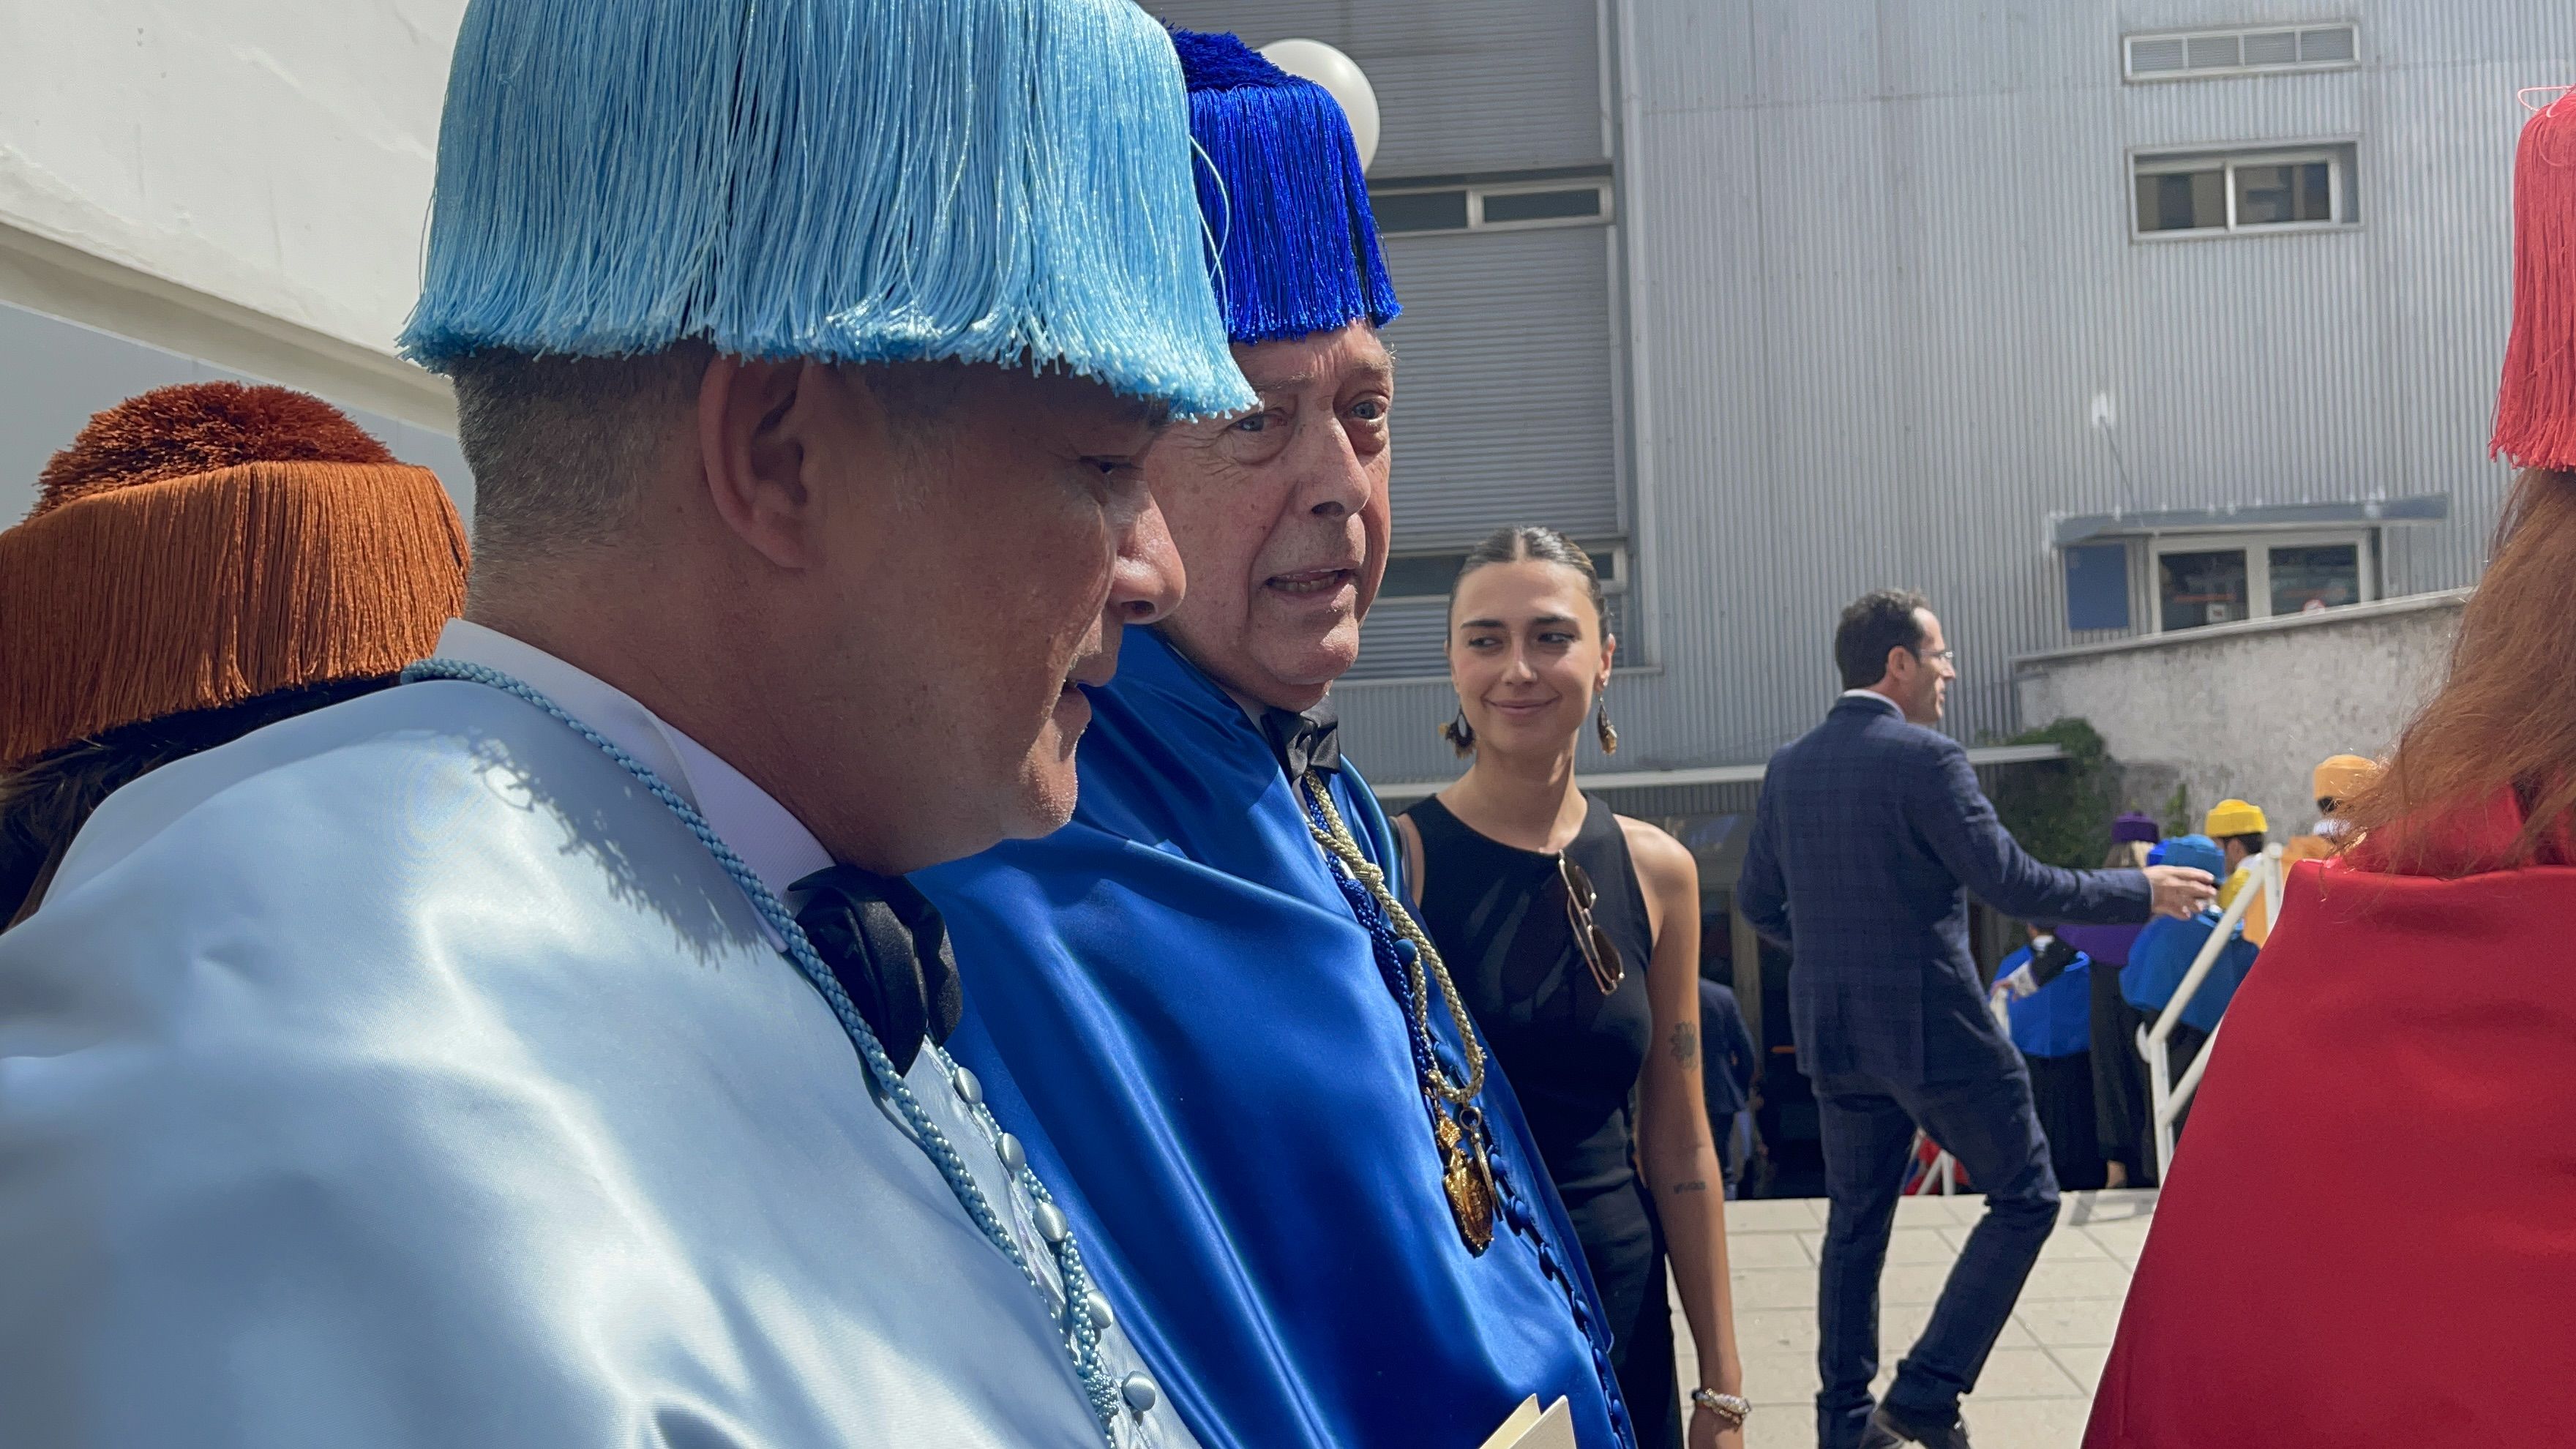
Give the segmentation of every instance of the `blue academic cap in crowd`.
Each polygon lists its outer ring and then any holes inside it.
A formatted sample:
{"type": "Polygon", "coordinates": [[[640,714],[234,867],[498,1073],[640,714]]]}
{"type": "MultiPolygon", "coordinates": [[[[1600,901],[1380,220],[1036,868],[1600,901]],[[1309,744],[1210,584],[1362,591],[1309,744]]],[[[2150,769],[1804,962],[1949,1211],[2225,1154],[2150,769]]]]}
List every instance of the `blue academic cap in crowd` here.
{"type": "Polygon", "coordinates": [[[2191,834],[2166,839],[2160,847],[2162,865],[2201,869],[2216,878],[2223,878],[2227,873],[2224,854],[2219,846],[2207,835],[2191,834]]]}
{"type": "Polygon", "coordinates": [[[1128,0],[770,0],[758,5],[633,3],[629,0],[473,0],[466,10],[448,82],[422,295],[400,341],[405,355],[437,371],[482,348],[568,356],[633,356],[700,339],[731,355],[857,362],[950,361],[1065,371],[1197,417],[1239,410],[1255,402],[1234,362],[1206,275],[1184,86],[1170,38],[1128,0]]]}
{"type": "Polygon", "coordinates": [[[1242,344],[1334,331],[1362,317],[1381,327],[1400,309],[1383,258],[1360,159],[1347,117],[1321,84],[1286,73],[1232,35],[1174,29],[1172,35],[1188,85],[1191,132],[1205,158],[1197,173],[1198,195],[1209,237],[1210,267],[1229,336],[1242,344]]]}

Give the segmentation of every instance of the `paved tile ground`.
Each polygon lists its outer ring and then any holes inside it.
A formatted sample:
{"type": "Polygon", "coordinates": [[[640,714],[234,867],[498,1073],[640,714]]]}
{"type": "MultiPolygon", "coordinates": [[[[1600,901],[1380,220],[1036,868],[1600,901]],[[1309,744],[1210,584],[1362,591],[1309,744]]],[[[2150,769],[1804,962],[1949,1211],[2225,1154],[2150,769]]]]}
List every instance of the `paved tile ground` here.
{"type": "MultiPolygon", "coordinates": [[[[2156,1200],[2152,1190],[2071,1194],[2060,1220],[1964,1413],[1978,1449],[2072,1449],[2079,1443],[2091,1398],[2156,1200]]],[[[1738,1336],[1745,1363],[1746,1393],[1758,1408],[1747,1434],[1748,1449],[1810,1449],[1814,1442],[1816,1272],[1826,1205],[1821,1199],[1777,1199],[1726,1204],[1738,1336]]],[[[1984,1200],[1965,1196],[1910,1198],[1900,1204],[1882,1282],[1880,1391],[1923,1323],[1984,1200]]],[[[1683,1385],[1697,1383],[1695,1351],[1675,1298],[1683,1385]]]]}

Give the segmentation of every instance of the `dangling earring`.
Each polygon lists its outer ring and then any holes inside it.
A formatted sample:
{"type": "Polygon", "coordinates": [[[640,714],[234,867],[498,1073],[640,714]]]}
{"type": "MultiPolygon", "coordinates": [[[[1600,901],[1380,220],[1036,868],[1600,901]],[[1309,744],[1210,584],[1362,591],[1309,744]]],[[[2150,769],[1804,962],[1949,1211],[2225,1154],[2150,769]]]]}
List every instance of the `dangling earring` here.
{"type": "Polygon", "coordinates": [[[1453,721],[1440,727],[1439,733],[1450,743],[1457,754],[1463,756],[1472,754],[1475,743],[1475,733],[1465,716],[1461,705],[1453,721]]]}
{"type": "Polygon", "coordinates": [[[1615,754],[1618,747],[1618,734],[1612,725],[1606,709],[1606,688],[1597,701],[1596,724],[1597,733],[1601,747],[1605,754],[1615,754]]]}

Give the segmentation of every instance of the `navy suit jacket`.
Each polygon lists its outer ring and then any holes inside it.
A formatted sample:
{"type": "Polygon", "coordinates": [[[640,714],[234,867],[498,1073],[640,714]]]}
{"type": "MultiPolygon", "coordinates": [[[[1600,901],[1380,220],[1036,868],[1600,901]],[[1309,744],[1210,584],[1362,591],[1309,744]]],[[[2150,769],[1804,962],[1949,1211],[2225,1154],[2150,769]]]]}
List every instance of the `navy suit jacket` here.
{"type": "Polygon", "coordinates": [[[1800,1066],[1810,1077],[1864,1074],[1899,1086],[1961,1080],[2017,1067],[2018,1057],[1986,1005],[1968,942],[1966,891],[2015,918],[2053,922],[2129,922],[2151,915],[2151,889],[2141,870],[2071,871],[2036,862],[2009,836],[1980,790],[1963,746],[1936,731],[1908,723],[1891,700],[1846,696],[1819,726],[1774,754],[1765,778],[1739,889],[1740,908],[1759,933],[1791,949],[1790,1004],[1800,1066]]]}

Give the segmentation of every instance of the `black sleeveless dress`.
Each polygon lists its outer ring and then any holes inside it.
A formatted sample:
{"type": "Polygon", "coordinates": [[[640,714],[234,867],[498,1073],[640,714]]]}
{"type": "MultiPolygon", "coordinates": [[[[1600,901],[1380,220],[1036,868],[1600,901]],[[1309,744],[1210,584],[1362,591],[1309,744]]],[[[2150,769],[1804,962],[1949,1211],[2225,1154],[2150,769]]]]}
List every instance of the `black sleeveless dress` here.
{"type": "Polygon", "coordinates": [[[1435,798],[1406,810],[1422,839],[1421,918],[1519,1101],[1551,1177],[1570,1214],[1611,1321],[1614,1365],[1643,1449],[1680,1445],[1682,1433],[1661,1224],[1634,1166],[1634,1096],[1653,1030],[1647,980],[1653,942],[1644,895],[1614,811],[1587,794],[1585,821],[1564,854],[1583,869],[1596,887],[1595,920],[1617,944],[1626,970],[1615,993],[1601,994],[1568,922],[1564,887],[1556,856],[1509,847],[1466,827],[1435,798]]]}

